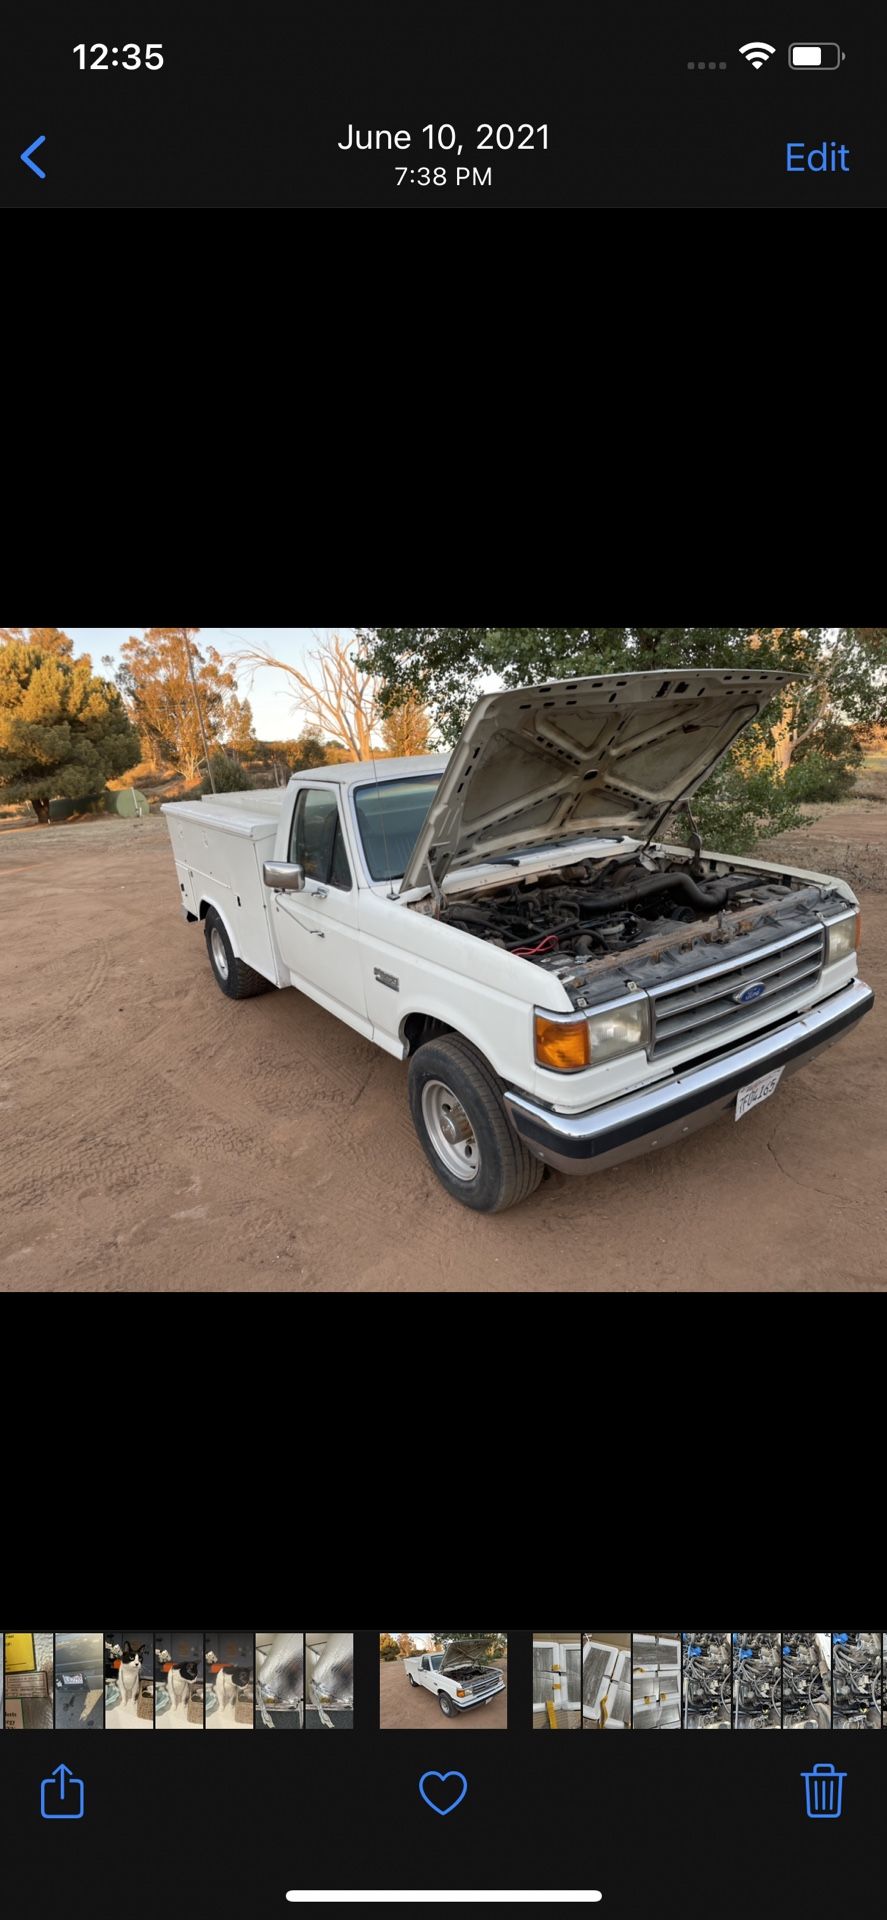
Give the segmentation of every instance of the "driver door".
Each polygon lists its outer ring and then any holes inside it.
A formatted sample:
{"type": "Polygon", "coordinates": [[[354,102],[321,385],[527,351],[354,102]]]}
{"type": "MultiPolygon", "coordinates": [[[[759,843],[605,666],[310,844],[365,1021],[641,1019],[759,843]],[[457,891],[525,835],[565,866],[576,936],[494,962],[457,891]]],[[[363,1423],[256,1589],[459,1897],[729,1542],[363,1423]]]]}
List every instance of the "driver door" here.
{"type": "Polygon", "coordinates": [[[373,1030],[367,1018],[360,963],[357,893],[345,839],[336,786],[321,783],[302,786],[298,791],[292,821],[288,859],[303,866],[306,884],[301,892],[271,892],[273,923],[279,951],[295,985],[369,1037],[373,1030]]]}

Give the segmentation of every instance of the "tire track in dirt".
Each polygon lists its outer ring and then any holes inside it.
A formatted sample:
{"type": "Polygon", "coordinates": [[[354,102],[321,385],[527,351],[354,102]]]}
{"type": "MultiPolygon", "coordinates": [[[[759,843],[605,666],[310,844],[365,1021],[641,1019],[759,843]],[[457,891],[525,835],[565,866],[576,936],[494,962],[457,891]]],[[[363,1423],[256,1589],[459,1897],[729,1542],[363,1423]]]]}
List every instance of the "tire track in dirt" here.
{"type": "MultiPolygon", "coordinates": [[[[70,1020],[71,1016],[89,1004],[106,980],[110,961],[110,947],[106,940],[98,940],[90,944],[90,963],[85,978],[66,992],[59,1006],[52,1011],[11,1049],[0,1047],[0,1070],[5,1070],[26,1050],[41,1046],[54,1031],[70,1020]]],[[[44,992],[51,991],[57,982],[60,986],[69,975],[71,960],[77,956],[67,953],[38,971],[37,982],[44,992]]],[[[14,1006],[10,1003],[8,1009],[14,1021],[14,1006]]]]}

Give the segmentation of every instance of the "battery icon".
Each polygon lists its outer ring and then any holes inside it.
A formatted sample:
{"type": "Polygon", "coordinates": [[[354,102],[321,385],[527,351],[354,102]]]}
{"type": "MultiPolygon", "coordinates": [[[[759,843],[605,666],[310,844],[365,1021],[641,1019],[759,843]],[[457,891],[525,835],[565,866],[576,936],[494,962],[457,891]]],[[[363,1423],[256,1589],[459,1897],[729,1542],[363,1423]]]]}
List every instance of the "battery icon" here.
{"type": "Polygon", "coordinates": [[[845,57],[843,52],[837,43],[828,42],[824,43],[793,43],[789,46],[788,57],[790,67],[795,70],[812,71],[834,70],[838,68],[845,57]]]}

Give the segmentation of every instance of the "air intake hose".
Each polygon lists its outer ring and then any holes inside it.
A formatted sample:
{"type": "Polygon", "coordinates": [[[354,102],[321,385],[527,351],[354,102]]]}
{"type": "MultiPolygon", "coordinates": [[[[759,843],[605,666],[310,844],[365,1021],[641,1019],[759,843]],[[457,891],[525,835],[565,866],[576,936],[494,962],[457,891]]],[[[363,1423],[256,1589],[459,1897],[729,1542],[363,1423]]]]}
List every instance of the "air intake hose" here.
{"type": "Polygon", "coordinates": [[[635,882],[633,886],[595,899],[595,908],[618,910],[630,907],[640,900],[654,894],[668,891],[681,896],[686,903],[698,909],[710,912],[722,908],[733,891],[750,886],[750,881],[744,877],[732,876],[703,888],[687,873],[664,872],[647,876],[635,882]]]}

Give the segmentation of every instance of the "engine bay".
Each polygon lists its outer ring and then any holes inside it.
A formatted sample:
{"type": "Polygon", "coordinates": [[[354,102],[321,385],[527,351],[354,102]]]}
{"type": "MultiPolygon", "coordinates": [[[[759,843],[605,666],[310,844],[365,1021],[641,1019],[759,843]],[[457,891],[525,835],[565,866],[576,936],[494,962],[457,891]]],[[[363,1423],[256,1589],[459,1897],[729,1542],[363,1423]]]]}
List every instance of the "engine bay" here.
{"type": "MultiPolygon", "coordinates": [[[[625,968],[618,965],[623,955],[633,955],[631,971],[639,985],[655,984],[664,952],[688,954],[692,968],[723,957],[704,950],[749,934],[751,947],[815,924],[823,911],[839,911],[847,904],[837,890],[789,877],[738,869],[727,861],[646,851],[597,863],[588,861],[528,875],[512,882],[446,895],[438,914],[441,921],[527,960],[560,977],[576,1007],[587,1006],[624,986],[625,968]]],[[[416,903],[421,911],[436,911],[429,902],[416,903]]]]}
{"type": "Polygon", "coordinates": [[[882,1675],[882,1653],[881,1638],[878,1633],[844,1632],[833,1635],[833,1727],[855,1730],[875,1730],[881,1727],[882,1675]]]}

